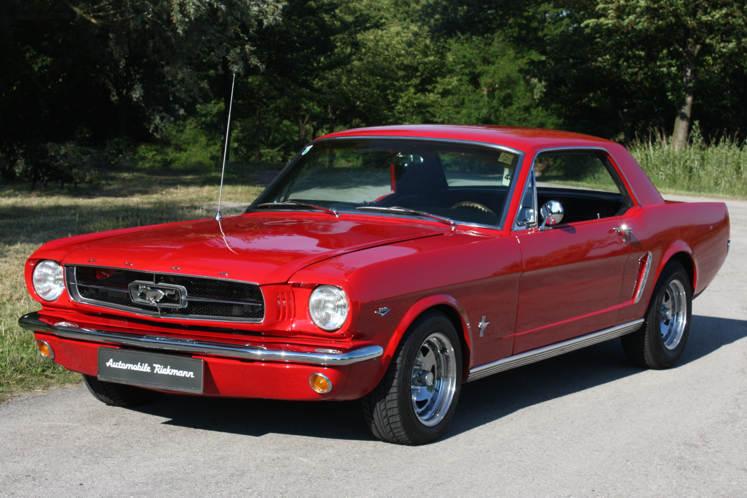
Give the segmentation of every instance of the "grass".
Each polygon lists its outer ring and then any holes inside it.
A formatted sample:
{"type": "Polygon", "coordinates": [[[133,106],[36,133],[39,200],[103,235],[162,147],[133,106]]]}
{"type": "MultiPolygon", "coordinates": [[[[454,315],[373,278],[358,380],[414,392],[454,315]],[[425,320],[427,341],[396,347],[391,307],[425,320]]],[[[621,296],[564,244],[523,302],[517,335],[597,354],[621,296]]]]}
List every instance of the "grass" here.
{"type": "Polygon", "coordinates": [[[707,146],[698,140],[683,150],[675,151],[665,141],[640,141],[631,145],[629,149],[658,188],[666,192],[687,193],[695,193],[735,197],[747,197],[747,145],[734,139],[723,139],[707,146]]]}
{"type": "MultiPolygon", "coordinates": [[[[27,188],[0,187],[0,274],[4,276],[0,281],[0,401],[17,392],[46,388],[50,386],[79,380],[79,376],[66,371],[51,362],[41,360],[35,350],[32,334],[19,328],[16,321],[20,315],[39,308],[38,304],[28,297],[23,279],[23,265],[26,258],[45,241],[74,234],[177,220],[212,216],[215,208],[217,191],[214,175],[184,175],[180,176],[149,174],[118,173],[98,182],[95,188],[75,191],[47,191],[43,193],[30,193],[27,188]]],[[[223,210],[227,214],[238,212],[259,193],[260,187],[256,186],[257,179],[244,174],[244,179],[234,176],[227,181],[224,198],[229,206],[237,206],[223,210]]]]}

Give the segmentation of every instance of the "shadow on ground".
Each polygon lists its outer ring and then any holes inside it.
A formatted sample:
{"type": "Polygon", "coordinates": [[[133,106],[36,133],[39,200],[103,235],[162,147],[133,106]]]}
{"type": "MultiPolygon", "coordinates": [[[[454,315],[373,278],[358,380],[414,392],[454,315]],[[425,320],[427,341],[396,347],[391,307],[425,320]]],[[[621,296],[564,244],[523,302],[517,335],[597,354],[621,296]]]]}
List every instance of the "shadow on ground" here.
{"type": "MultiPolygon", "coordinates": [[[[508,414],[540,403],[640,373],[640,369],[630,365],[625,358],[618,341],[612,341],[536,364],[524,367],[465,385],[459,407],[447,437],[453,436],[499,419],[508,414]]],[[[206,430],[254,436],[276,433],[338,439],[367,440],[372,439],[363,424],[357,402],[308,403],[258,400],[234,400],[169,396],[138,410],[167,419],[167,424],[206,430]]],[[[681,363],[686,364],[706,356],[722,347],[747,337],[747,321],[694,315],[692,335],[681,363]]]]}

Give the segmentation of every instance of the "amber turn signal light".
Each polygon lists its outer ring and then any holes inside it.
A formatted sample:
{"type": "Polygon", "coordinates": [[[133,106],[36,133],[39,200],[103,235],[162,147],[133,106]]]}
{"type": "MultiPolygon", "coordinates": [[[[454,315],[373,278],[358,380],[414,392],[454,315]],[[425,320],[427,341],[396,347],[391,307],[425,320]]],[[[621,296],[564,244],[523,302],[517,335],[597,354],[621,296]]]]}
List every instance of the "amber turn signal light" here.
{"type": "Polygon", "coordinates": [[[332,383],[328,377],[321,373],[314,373],[309,376],[309,385],[313,391],[319,394],[325,394],[331,391],[333,387],[332,383]]]}
{"type": "Polygon", "coordinates": [[[54,359],[54,353],[53,349],[49,343],[43,340],[36,340],[37,347],[39,352],[42,357],[50,360],[54,359]]]}

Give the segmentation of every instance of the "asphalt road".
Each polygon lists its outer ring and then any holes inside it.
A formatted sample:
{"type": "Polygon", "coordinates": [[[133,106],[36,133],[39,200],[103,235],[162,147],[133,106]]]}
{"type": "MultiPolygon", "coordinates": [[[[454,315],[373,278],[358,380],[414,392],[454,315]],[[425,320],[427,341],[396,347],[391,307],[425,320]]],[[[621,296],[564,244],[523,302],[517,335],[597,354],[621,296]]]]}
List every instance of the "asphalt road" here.
{"type": "Polygon", "coordinates": [[[732,221],[732,251],[714,284],[695,301],[692,335],[681,366],[667,371],[644,371],[628,366],[616,341],[499,375],[466,386],[456,418],[446,439],[425,447],[399,447],[371,440],[361,424],[355,404],[307,404],[280,402],[167,398],[138,411],[110,408],[95,401],[82,386],[57,389],[45,394],[23,396],[0,405],[0,495],[291,495],[576,496],[747,496],[747,202],[729,202],[732,221]]]}

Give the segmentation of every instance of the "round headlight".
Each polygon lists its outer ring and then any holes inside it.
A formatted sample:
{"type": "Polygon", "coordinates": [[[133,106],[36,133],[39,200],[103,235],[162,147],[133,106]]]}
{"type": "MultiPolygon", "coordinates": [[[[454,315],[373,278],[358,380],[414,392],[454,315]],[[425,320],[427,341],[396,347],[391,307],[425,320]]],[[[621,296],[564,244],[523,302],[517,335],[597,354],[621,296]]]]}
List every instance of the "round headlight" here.
{"type": "Polygon", "coordinates": [[[314,323],[320,328],[327,331],[333,331],[339,329],[344,323],[348,315],[349,305],[346,294],[341,288],[329,285],[320,285],[313,290],[309,299],[309,307],[310,315],[314,323]]]}
{"type": "Polygon", "coordinates": [[[61,265],[51,260],[45,260],[38,263],[34,269],[32,279],[35,292],[42,298],[48,301],[52,301],[58,298],[62,293],[64,289],[63,269],[61,265]]]}

